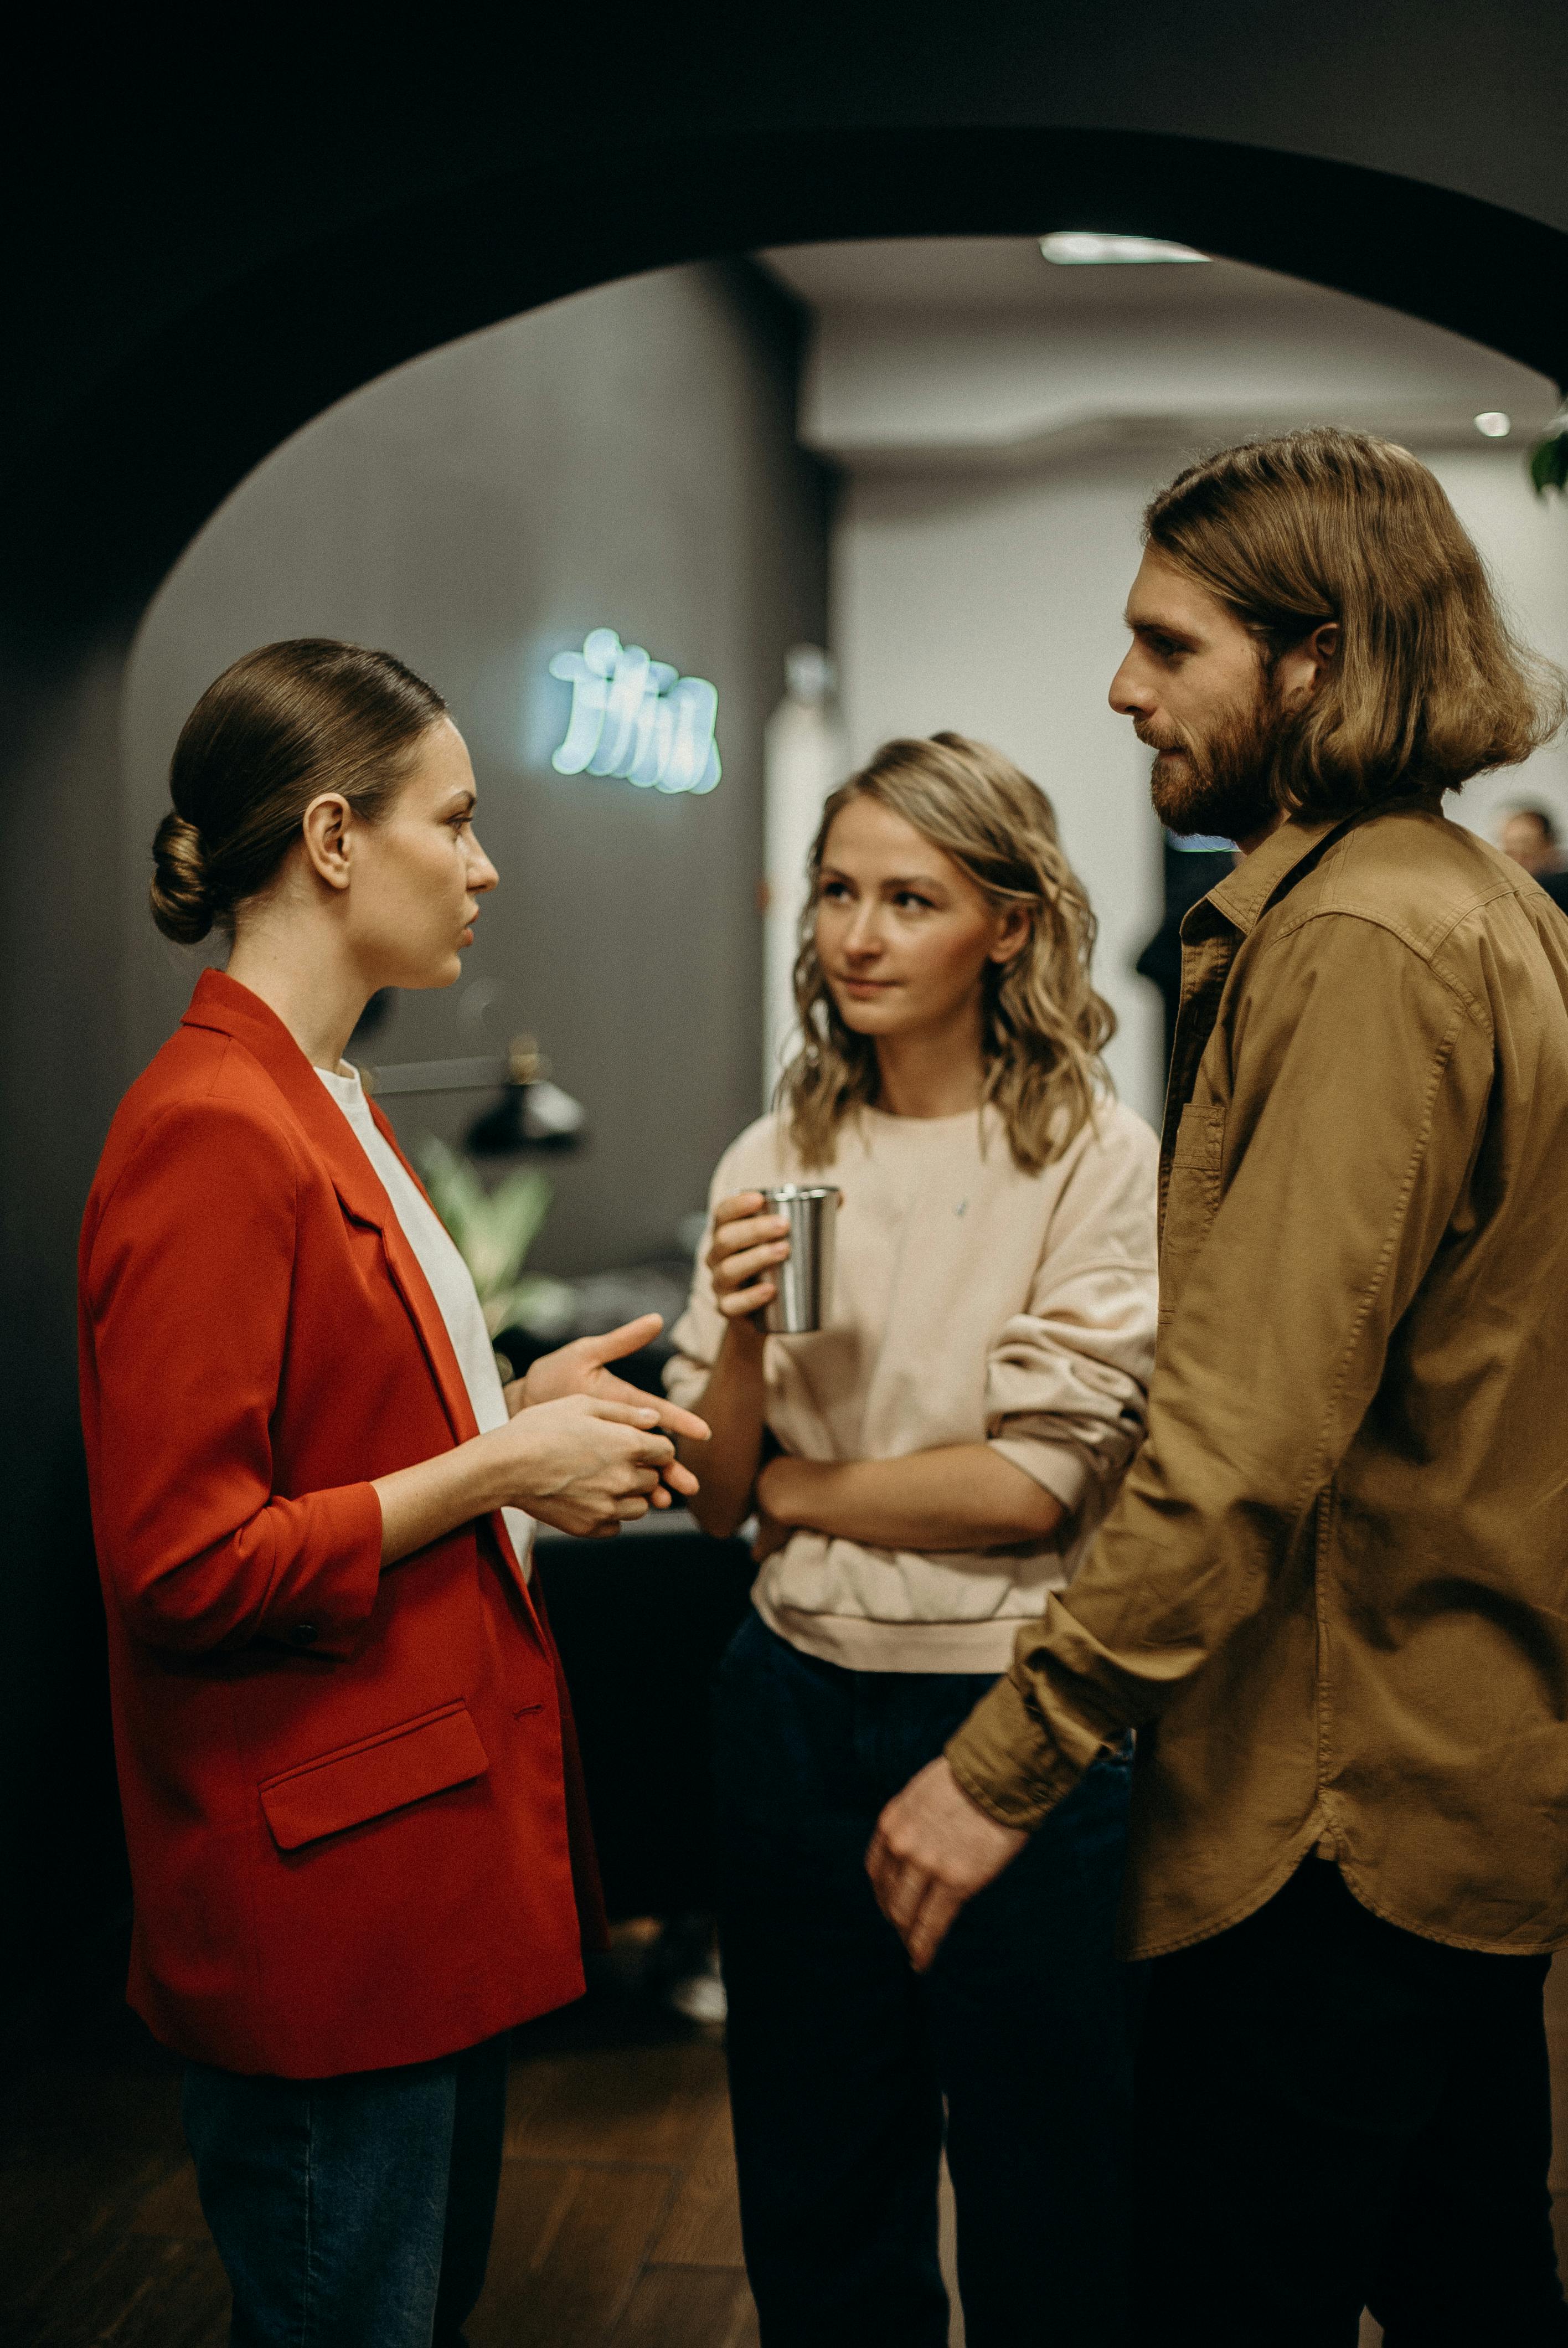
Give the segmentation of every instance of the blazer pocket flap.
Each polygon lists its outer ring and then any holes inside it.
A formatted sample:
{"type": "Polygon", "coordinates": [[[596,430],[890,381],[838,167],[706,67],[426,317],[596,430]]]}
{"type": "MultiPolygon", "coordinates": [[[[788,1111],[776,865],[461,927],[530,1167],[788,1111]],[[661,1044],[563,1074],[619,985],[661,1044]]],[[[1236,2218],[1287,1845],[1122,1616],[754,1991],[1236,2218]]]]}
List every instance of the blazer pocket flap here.
{"type": "Polygon", "coordinates": [[[466,1704],[458,1702],[263,1781],[258,1788],[261,1806],[277,1846],[286,1851],[367,1821],[487,1774],[488,1760],[466,1704]]]}

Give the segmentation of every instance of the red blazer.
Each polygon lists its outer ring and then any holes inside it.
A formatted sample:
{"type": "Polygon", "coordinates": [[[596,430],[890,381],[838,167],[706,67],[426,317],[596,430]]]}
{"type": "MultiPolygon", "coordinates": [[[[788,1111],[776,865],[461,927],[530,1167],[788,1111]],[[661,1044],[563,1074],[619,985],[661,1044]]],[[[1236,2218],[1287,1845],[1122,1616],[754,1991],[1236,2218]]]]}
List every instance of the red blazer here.
{"type": "MultiPolygon", "coordinates": [[[[129,1999],[159,2037],[185,2054],[236,2071],[307,2077],[409,2064],[464,2047],[577,1996],[583,1988],[571,1844],[581,1813],[570,1720],[553,1646],[499,1518],[471,1522],[384,1572],[379,1504],[369,1479],[441,1452],[477,1431],[443,1320],[384,1192],[343,1114],[277,1016],[236,981],[206,973],[181,1026],[128,1092],[113,1122],[87,1205],[80,1250],[80,1384],[93,1518],[107,1604],[117,1752],[136,1901],[129,1999]]],[[[602,1926],[589,1852],[577,1878],[591,1931],[602,1926]]]]}

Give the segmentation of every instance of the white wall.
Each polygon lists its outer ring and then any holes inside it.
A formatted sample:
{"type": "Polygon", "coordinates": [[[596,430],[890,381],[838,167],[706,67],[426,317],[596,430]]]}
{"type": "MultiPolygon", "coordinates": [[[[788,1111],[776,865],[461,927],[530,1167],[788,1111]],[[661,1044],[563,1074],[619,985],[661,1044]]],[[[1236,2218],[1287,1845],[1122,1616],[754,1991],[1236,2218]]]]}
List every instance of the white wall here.
{"type": "Polygon", "coordinates": [[[1146,1116],[1157,1115],[1161,1080],[1161,1008],[1158,994],[1131,966],[1160,920],[1161,833],[1147,801],[1148,757],[1104,699],[1125,644],[1120,612],[1139,559],[1139,514],[1153,485],[1143,461],[1106,459],[1030,477],[858,478],[848,489],[834,537],[834,632],[851,755],[858,764],[886,737],[953,728],[997,746],[1045,788],[1056,808],[1067,852],[1087,886],[1102,923],[1096,978],[1120,1021],[1108,1057],[1120,1092],[1146,1116]]]}
{"type": "MultiPolygon", "coordinates": [[[[1478,448],[1472,453],[1438,455],[1429,459],[1486,561],[1518,633],[1527,644],[1568,666],[1568,500],[1537,499],[1524,476],[1522,458],[1478,448]]],[[[1448,803],[1449,812],[1494,840],[1509,804],[1527,798],[1553,808],[1568,841],[1568,738],[1560,738],[1522,767],[1476,778],[1448,803]]]]}
{"type": "MultiPolygon", "coordinates": [[[[835,637],[852,756],[858,762],[886,736],[954,727],[997,745],[1042,785],[1055,803],[1068,852],[1087,884],[1102,924],[1096,981],[1117,1012],[1121,1027],[1108,1056],[1122,1097],[1155,1120],[1162,1087],[1160,998],[1131,966],[1160,919],[1160,836],[1147,798],[1148,757],[1104,699],[1126,641],[1119,615],[1139,558],[1139,514],[1146,499],[1180,460],[1173,452],[1106,457],[1006,478],[950,472],[854,478],[843,501],[834,545],[835,637]]],[[[1541,505],[1528,486],[1519,448],[1478,448],[1430,459],[1486,558],[1527,642],[1568,664],[1568,504],[1541,505]]],[[[1478,779],[1450,808],[1493,838],[1502,805],[1524,795],[1551,802],[1568,828],[1568,747],[1555,746],[1510,775],[1478,779]]]]}

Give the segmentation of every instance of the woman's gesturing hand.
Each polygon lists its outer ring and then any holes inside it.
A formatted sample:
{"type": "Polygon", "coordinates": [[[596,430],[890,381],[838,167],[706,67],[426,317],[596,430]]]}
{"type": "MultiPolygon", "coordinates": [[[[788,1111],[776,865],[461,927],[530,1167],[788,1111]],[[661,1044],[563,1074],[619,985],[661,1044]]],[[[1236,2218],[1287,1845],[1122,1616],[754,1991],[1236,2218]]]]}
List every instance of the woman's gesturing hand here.
{"type": "Polygon", "coordinates": [[[581,1536],[612,1535],[621,1524],[644,1516],[661,1491],[661,1479],[683,1478],[679,1488],[695,1490],[695,1479],[674,1464],[674,1444],[659,1427],[659,1407],[647,1400],[634,1406],[582,1395],[566,1395],[523,1411],[478,1440],[490,1448],[497,1482],[496,1506],[514,1506],[567,1533],[581,1536]]]}
{"type": "Polygon", "coordinates": [[[765,1200],[759,1190],[738,1193],[718,1202],[713,1210],[713,1233],[707,1262],[719,1312],[733,1323],[739,1323],[771,1302],[776,1292],[774,1271],[789,1254],[787,1218],[765,1211],[765,1200]]]}
{"type": "MultiPolygon", "coordinates": [[[[512,1415],[575,1395],[623,1404],[634,1409],[652,1409],[660,1426],[672,1435],[706,1442],[711,1431],[702,1418],[661,1397],[652,1396],[615,1375],[607,1365],[650,1344],[663,1326],[661,1314],[647,1313],[609,1333],[579,1339],[536,1360],[524,1377],[505,1388],[507,1406],[512,1415]]],[[[651,1498],[653,1508],[669,1508],[672,1493],[690,1498],[698,1489],[697,1480],[689,1468],[673,1461],[651,1498]]]]}

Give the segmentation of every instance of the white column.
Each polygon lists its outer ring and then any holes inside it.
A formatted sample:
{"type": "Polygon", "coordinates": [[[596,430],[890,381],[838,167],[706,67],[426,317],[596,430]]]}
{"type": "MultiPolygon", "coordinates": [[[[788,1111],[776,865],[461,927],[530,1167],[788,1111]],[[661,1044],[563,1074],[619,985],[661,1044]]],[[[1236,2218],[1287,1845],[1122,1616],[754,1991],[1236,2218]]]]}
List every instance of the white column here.
{"type": "Polygon", "coordinates": [[[798,948],[800,917],[806,900],[806,862],[825,798],[847,773],[847,749],[834,695],[835,675],[828,655],[817,647],[802,644],[786,655],[786,692],[766,726],[764,739],[764,863],[763,1086],[764,1106],[770,1101],[781,1070],[794,1048],[796,1035],[792,972],[798,948]]]}

